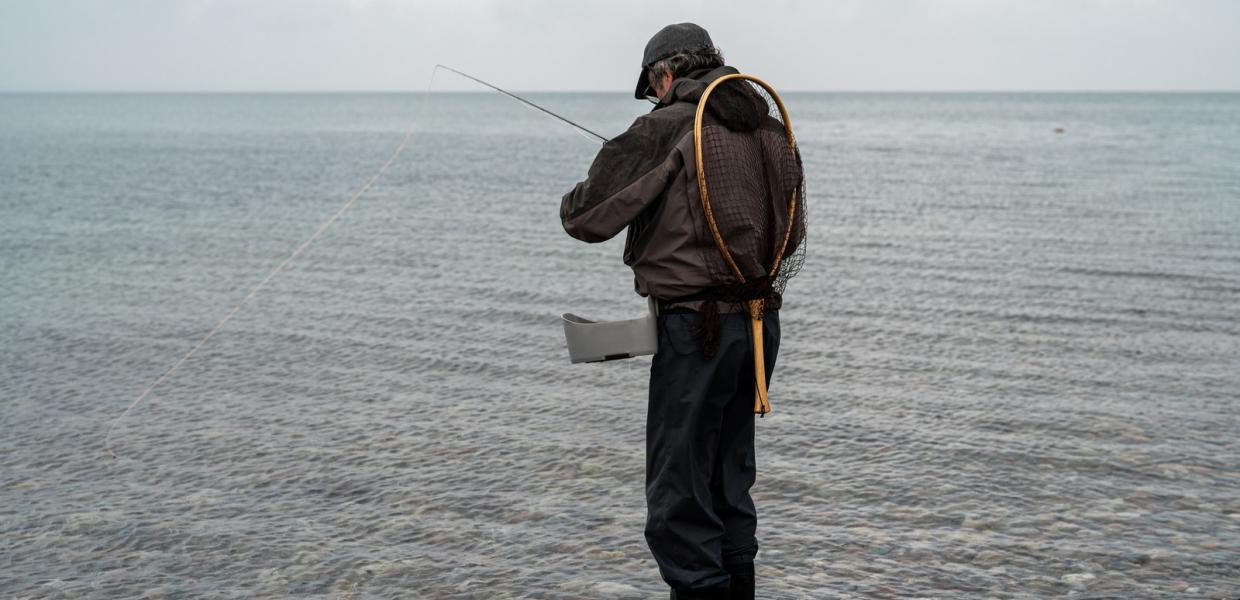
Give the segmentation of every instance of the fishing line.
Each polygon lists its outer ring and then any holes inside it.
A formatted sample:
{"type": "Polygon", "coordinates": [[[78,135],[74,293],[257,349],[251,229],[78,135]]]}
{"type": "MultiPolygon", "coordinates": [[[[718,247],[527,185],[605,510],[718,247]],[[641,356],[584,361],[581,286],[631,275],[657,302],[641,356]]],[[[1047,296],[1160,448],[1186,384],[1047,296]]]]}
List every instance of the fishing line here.
{"type": "Polygon", "coordinates": [[[139,405],[149,394],[187,361],[229,321],[264,287],[315,241],[351,207],[387,170],[404,150],[417,127],[438,71],[437,67],[432,73],[418,117],[387,160],[333,215],[324,222],[308,237],[301,242],[287,257],[260,281],[203,337],[183,356],[152,383],[112,422],[105,436],[105,449],[114,459],[118,457],[112,449],[111,440],[115,427],[139,405]]]}
{"type": "Polygon", "coordinates": [[[104,448],[114,459],[118,458],[112,447],[112,439],[115,428],[157,388],[192,357],[262,289],[310,246],[348,210],[391,167],[407,146],[425,113],[425,107],[439,70],[444,69],[465,77],[515,99],[527,106],[564,122],[583,132],[588,133],[603,142],[609,141],[602,136],[561,116],[516,95],[476,78],[446,66],[437,64],[434,68],[420,107],[414,122],[386,161],[342,206],[305,239],[280,263],[260,281],[184,355],[143,390],[141,394],[117,417],[110,424],[104,437],[104,448]]]}

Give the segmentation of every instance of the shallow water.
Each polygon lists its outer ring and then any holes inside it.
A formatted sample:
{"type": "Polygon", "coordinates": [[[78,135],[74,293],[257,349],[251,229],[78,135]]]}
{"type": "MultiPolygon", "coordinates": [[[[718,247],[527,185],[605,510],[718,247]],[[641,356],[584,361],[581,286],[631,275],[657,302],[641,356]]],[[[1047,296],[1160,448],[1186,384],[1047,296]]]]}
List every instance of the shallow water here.
{"type": "MultiPolygon", "coordinates": [[[[620,319],[645,310],[619,257],[622,240],[589,247],[564,236],[557,219],[559,196],[584,174],[597,146],[495,94],[328,95],[0,95],[0,591],[4,598],[504,598],[649,598],[665,593],[642,539],[646,360],[570,366],[557,322],[560,311],[620,319]],[[361,202],[118,427],[113,461],[102,449],[108,423],[376,170],[415,122],[419,129],[406,153],[361,202]]],[[[974,597],[1236,597],[1240,579],[1240,95],[1042,95],[792,94],[787,98],[807,165],[811,231],[808,264],[788,289],[771,415],[759,421],[760,598],[974,597]]],[[[533,98],[607,135],[620,131],[643,107],[618,95],[562,94],[533,98]]]]}

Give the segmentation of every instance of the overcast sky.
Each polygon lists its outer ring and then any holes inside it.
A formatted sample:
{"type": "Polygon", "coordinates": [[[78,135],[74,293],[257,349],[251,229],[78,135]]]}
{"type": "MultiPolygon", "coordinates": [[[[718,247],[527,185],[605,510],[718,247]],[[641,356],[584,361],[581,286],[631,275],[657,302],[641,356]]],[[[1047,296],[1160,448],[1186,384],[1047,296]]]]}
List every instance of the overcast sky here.
{"type": "MultiPolygon", "coordinates": [[[[435,63],[444,63],[517,90],[632,90],[646,39],[668,22],[693,21],[705,26],[731,63],[788,90],[1240,90],[1240,0],[727,0],[710,2],[685,0],[0,0],[0,90],[278,90],[422,90],[435,63]]],[[[441,77],[436,89],[474,89],[457,78],[441,77]]]]}

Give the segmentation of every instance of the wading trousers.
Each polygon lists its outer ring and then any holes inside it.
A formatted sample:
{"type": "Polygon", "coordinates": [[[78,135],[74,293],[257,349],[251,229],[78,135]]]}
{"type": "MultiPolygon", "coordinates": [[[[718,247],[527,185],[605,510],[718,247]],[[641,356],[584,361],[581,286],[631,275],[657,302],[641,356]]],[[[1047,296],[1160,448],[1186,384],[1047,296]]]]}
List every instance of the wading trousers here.
{"type": "MultiPolygon", "coordinates": [[[[718,349],[710,359],[703,357],[696,333],[701,321],[695,312],[670,312],[659,316],[659,348],[652,361],[647,421],[646,486],[648,514],[645,536],[663,578],[675,592],[688,593],[727,590],[731,573],[750,568],[758,548],[756,540],[756,510],[749,491],[756,478],[753,354],[748,313],[719,314],[718,349]]],[[[778,312],[769,310],[764,319],[765,365],[770,382],[780,339],[778,312]]]]}

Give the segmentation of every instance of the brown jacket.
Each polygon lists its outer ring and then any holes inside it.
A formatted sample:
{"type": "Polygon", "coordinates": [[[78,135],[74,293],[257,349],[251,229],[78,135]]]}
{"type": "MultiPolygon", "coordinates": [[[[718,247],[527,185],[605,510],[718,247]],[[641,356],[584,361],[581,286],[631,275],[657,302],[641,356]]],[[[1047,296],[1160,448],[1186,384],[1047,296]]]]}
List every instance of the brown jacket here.
{"type": "MultiPolygon", "coordinates": [[[[697,101],[711,80],[738,71],[728,66],[674,80],[666,100],[603,146],[589,170],[587,178],[563,197],[560,214],[566,232],[585,242],[603,242],[628,227],[624,261],[634,272],[637,293],[666,300],[709,295],[710,290],[736,281],[720,255],[706,221],[698,191],[693,129],[697,101]]],[[[770,266],[773,246],[786,225],[787,193],[802,181],[800,162],[787,145],[781,123],[768,116],[765,102],[751,103],[746,116],[757,129],[742,133],[728,133],[719,137],[731,159],[714,170],[707,162],[708,185],[716,219],[731,206],[752,212],[754,206],[762,207],[763,215],[752,215],[731,224],[720,223],[724,239],[747,278],[761,277],[770,266]],[[740,182],[713,178],[716,170],[740,174],[740,182]]],[[[729,115],[712,112],[729,81],[710,96],[707,126],[716,126],[729,115]]],[[[800,243],[800,228],[789,242],[788,254],[800,243]]]]}

